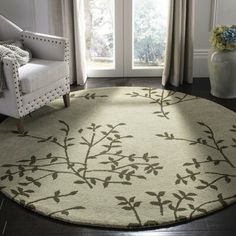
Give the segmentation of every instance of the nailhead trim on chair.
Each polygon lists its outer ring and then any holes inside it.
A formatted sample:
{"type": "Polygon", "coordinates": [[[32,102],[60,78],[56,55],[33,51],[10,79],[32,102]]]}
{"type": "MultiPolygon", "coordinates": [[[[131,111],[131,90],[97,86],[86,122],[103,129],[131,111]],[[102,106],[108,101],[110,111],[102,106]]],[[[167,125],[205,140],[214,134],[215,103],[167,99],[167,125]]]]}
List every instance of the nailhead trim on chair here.
{"type": "MultiPolygon", "coordinates": [[[[25,35],[28,33],[26,32],[22,32],[21,34],[21,38],[23,38],[27,39],[27,38],[29,39],[38,40],[46,42],[47,41],[51,43],[61,44],[63,43],[59,40],[54,39],[52,40],[45,38],[42,36],[36,37],[25,35]],[[26,34],[23,34],[24,33],[26,34]]],[[[65,45],[67,43],[66,41],[65,45]]],[[[23,40],[24,42],[24,39],[23,40]]]]}
{"type": "MultiPolygon", "coordinates": [[[[70,59],[71,61],[70,54],[70,43],[71,42],[67,41],[65,43],[65,52],[64,61],[67,62],[68,65],[70,65],[70,59]]],[[[67,77],[67,89],[70,89],[70,77],[67,77]]]]}
{"type": "MultiPolygon", "coordinates": [[[[69,93],[70,92],[70,88],[68,86],[64,87],[65,86],[60,86],[55,89],[51,90],[43,95],[39,96],[38,98],[31,101],[26,104],[25,107],[24,116],[34,111],[48,103],[64,95],[69,93]]],[[[68,80],[66,77],[66,81],[68,80]]]]}
{"type": "Polygon", "coordinates": [[[17,106],[19,113],[20,117],[24,116],[24,106],[22,96],[22,94],[20,82],[18,78],[19,78],[19,74],[18,69],[19,69],[19,65],[15,64],[13,64],[13,75],[15,86],[16,95],[17,99],[17,106]]]}
{"type": "Polygon", "coordinates": [[[19,117],[23,117],[24,115],[24,109],[22,96],[22,92],[20,86],[19,79],[19,74],[18,72],[19,66],[15,61],[15,64],[12,60],[10,63],[5,63],[6,66],[11,67],[13,74],[13,78],[15,91],[17,107],[19,115],[19,117]]]}

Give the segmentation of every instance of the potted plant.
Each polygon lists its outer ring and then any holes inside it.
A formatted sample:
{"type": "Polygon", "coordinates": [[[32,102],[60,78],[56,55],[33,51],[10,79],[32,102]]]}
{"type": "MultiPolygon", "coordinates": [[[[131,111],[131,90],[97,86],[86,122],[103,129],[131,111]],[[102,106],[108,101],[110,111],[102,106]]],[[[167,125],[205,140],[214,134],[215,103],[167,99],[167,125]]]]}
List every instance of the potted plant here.
{"type": "Polygon", "coordinates": [[[212,49],[210,50],[208,60],[208,65],[210,78],[211,88],[211,94],[216,97],[228,99],[236,98],[236,24],[231,26],[221,26],[215,27],[212,33],[211,40],[212,49]]]}

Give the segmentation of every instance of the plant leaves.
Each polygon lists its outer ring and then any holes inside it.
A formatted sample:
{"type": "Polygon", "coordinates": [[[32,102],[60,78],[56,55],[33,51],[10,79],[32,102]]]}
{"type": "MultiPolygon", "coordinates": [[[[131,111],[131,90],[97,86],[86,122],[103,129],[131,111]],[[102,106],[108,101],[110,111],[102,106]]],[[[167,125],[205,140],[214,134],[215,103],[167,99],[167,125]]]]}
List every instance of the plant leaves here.
{"type": "Polygon", "coordinates": [[[128,206],[124,206],[124,207],[121,208],[128,211],[132,210],[132,208],[128,206]]]}
{"type": "Polygon", "coordinates": [[[122,201],[126,201],[126,198],[122,196],[116,196],[115,198],[118,200],[122,201]]]}
{"type": "Polygon", "coordinates": [[[140,206],[141,202],[142,201],[137,201],[139,202],[135,202],[133,206],[135,207],[135,208],[140,206]]]}
{"type": "Polygon", "coordinates": [[[78,180],[73,182],[76,184],[85,184],[85,182],[83,181],[78,180]]]}
{"type": "Polygon", "coordinates": [[[156,198],[157,194],[154,192],[147,192],[145,193],[151,196],[155,196],[156,198]]]}
{"type": "Polygon", "coordinates": [[[58,175],[55,171],[52,175],[53,180],[56,180],[58,176],[58,175]]]}

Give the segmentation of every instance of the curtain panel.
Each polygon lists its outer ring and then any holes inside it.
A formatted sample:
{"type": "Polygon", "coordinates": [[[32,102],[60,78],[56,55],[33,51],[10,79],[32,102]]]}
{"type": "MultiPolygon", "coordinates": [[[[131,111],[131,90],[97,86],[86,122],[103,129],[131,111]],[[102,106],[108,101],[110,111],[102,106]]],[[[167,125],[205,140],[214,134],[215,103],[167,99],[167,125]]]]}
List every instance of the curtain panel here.
{"type": "Polygon", "coordinates": [[[193,82],[193,78],[192,74],[193,68],[193,0],[170,0],[169,19],[168,29],[167,44],[166,52],[165,63],[162,80],[162,85],[164,86],[168,83],[176,87],[180,85],[184,82],[191,83],[193,82]]]}
{"type": "Polygon", "coordinates": [[[50,34],[66,37],[70,40],[70,47],[71,61],[70,65],[71,83],[75,83],[82,85],[86,82],[87,77],[86,64],[86,51],[85,34],[84,11],[84,0],[49,0],[49,28],[50,34]]]}

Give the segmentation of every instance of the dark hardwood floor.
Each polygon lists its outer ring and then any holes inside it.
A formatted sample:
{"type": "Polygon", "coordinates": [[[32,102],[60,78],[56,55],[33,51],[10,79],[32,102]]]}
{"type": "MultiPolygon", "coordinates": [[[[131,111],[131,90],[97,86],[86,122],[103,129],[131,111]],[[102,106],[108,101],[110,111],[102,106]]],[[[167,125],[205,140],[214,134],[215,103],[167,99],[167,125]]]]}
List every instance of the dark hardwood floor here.
{"type": "MultiPolygon", "coordinates": [[[[121,231],[110,229],[94,228],[68,224],[44,217],[25,209],[8,199],[0,193],[0,235],[13,236],[51,236],[55,235],[64,236],[112,236],[189,236],[232,236],[236,235],[236,203],[226,209],[206,217],[187,223],[175,226],[158,229],[145,230],[141,231],[121,231]]],[[[96,79],[89,79],[85,87],[86,88],[108,87],[117,86],[134,86],[161,87],[160,78],[106,78],[104,79],[98,78],[96,79]]],[[[210,87],[208,78],[195,79],[193,86],[185,84],[185,85],[177,89],[167,85],[167,89],[171,89],[202,97],[216,102],[236,112],[236,99],[229,100],[217,99],[209,94],[210,87]]],[[[71,86],[73,90],[84,89],[81,87],[71,86]]],[[[0,117],[0,122],[6,118],[0,115],[0,117]]]]}

